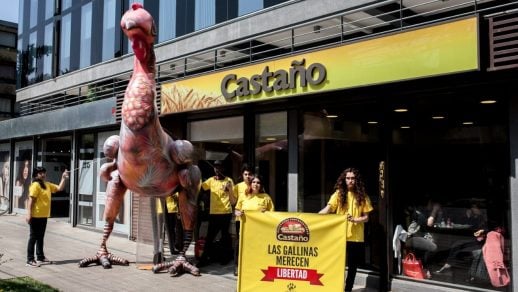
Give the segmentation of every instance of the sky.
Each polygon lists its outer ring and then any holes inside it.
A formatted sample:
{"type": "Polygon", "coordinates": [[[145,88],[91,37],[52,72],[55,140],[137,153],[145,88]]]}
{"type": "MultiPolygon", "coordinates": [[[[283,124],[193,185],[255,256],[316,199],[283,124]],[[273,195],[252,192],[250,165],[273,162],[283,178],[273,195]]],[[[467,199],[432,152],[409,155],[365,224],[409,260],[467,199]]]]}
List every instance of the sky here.
{"type": "Polygon", "coordinates": [[[19,0],[0,0],[0,20],[8,21],[11,22],[18,23],[18,22],[19,0]]]}

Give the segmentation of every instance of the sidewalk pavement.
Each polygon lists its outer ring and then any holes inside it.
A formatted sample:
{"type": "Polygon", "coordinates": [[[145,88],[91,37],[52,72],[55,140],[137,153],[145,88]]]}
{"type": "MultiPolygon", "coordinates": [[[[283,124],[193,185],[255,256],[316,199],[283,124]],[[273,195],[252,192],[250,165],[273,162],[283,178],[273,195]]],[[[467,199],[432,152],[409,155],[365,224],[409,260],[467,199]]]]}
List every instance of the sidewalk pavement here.
{"type": "MultiPolygon", "coordinates": [[[[29,276],[62,291],[176,291],[231,292],[236,291],[237,278],[233,274],[233,263],[223,266],[219,264],[213,264],[201,269],[202,276],[196,277],[189,274],[184,274],[178,277],[172,277],[166,272],[155,274],[148,270],[140,270],[136,268],[136,253],[138,244],[124,237],[112,235],[108,241],[108,249],[117,256],[130,260],[130,266],[123,266],[113,265],[112,269],[104,269],[100,266],[92,265],[85,268],[78,268],[78,262],[85,257],[93,256],[98,249],[103,233],[73,227],[62,219],[49,218],[45,238],[45,255],[55,263],[37,268],[25,266],[26,260],[26,252],[29,229],[24,215],[5,215],[0,217],[0,254],[4,254],[0,261],[0,280],[16,277],[29,276]]],[[[192,245],[187,256],[193,256],[193,250],[192,245]]],[[[355,292],[371,290],[358,288],[355,292]]]]}
{"type": "Polygon", "coordinates": [[[25,266],[27,244],[29,229],[24,215],[5,215],[0,217],[0,253],[4,254],[1,260],[0,269],[0,280],[16,277],[29,276],[62,291],[206,291],[223,292],[236,290],[237,279],[233,274],[233,264],[222,266],[218,264],[211,265],[202,269],[202,276],[196,277],[189,274],[184,274],[178,277],[172,277],[166,272],[155,274],[149,270],[138,270],[135,265],[136,259],[137,243],[122,237],[112,235],[108,241],[108,249],[115,255],[130,260],[130,266],[123,266],[113,265],[112,269],[104,269],[100,266],[92,265],[85,268],[79,268],[78,263],[81,259],[95,255],[102,237],[102,233],[73,227],[61,219],[49,218],[45,238],[45,256],[55,263],[37,268],[25,266]]]}

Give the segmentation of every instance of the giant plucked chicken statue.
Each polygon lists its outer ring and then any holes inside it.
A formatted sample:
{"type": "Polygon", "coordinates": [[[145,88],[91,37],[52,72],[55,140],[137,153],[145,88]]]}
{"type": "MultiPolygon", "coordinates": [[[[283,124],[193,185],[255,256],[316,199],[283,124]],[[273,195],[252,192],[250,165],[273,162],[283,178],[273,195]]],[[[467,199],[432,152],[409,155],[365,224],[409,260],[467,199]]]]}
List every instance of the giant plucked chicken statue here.
{"type": "Polygon", "coordinates": [[[199,270],[185,259],[185,253],[191,243],[196,219],[196,200],[200,186],[201,174],[199,168],[191,162],[193,147],[190,142],[183,140],[174,140],[163,131],[158,119],[158,113],[155,103],[156,88],[155,79],[155,57],[153,48],[156,30],[152,16],[138,3],[134,3],[121,19],[121,27],[131,42],[134,53],[134,70],[125,93],[122,109],[122,121],[119,135],[109,137],[105,142],[103,148],[105,156],[114,160],[101,166],[101,178],[107,181],[107,198],[104,212],[105,226],[100,247],[95,256],[83,259],[79,263],[79,267],[85,267],[93,263],[100,264],[105,268],[110,268],[112,264],[128,265],[128,261],[109,253],[106,243],[113,229],[114,222],[121,206],[125,193],[129,190],[140,196],[157,197],[164,197],[174,191],[179,190],[179,209],[184,230],[184,246],[180,254],[173,262],[157,264],[152,269],[156,272],[167,268],[173,276],[184,271],[199,276],[199,270]]]}

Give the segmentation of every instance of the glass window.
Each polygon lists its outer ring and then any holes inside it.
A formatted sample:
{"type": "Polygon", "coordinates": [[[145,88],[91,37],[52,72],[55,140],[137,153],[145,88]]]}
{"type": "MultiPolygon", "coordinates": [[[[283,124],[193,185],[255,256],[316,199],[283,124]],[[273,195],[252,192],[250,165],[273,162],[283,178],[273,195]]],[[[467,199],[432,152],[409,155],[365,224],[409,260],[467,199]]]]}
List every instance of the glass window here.
{"type": "Polygon", "coordinates": [[[84,5],[81,10],[81,28],[80,51],[80,69],[90,65],[91,55],[91,47],[92,25],[92,2],[84,5]]]}
{"type": "Polygon", "coordinates": [[[213,171],[212,162],[216,160],[222,160],[228,162],[226,175],[233,178],[237,178],[240,174],[240,161],[243,157],[243,117],[233,117],[192,122],[188,124],[188,138],[195,147],[195,160],[202,171],[203,177],[207,178],[213,175],[213,171]]]}
{"type": "Polygon", "coordinates": [[[115,18],[116,16],[116,0],[104,0],[103,15],[103,31],[102,54],[102,60],[105,61],[110,59],[114,57],[115,51],[115,44],[116,24],[117,22],[115,18]]]}
{"type": "Polygon", "coordinates": [[[60,74],[64,74],[70,71],[70,60],[71,38],[71,14],[67,14],[62,17],[61,28],[61,32],[60,55],[60,63],[59,67],[60,71],[60,74]]]}
{"type": "Polygon", "coordinates": [[[38,0],[31,0],[30,3],[30,18],[29,22],[30,28],[32,28],[36,26],[38,22],[38,0]]]}
{"type": "MultiPolygon", "coordinates": [[[[0,64],[0,79],[7,80],[15,80],[16,74],[14,66],[10,65],[4,65],[0,64]]],[[[5,95],[0,96],[3,98],[8,97],[5,95]]]]}
{"type": "Polygon", "coordinates": [[[26,204],[28,197],[28,193],[31,182],[33,164],[32,161],[33,150],[32,145],[32,141],[26,141],[24,142],[17,142],[15,145],[15,162],[14,167],[15,171],[13,179],[13,209],[16,211],[20,211],[25,214],[26,210],[26,204]]]}
{"type": "Polygon", "coordinates": [[[62,0],[62,11],[63,11],[71,7],[72,5],[72,1],[74,0],[62,0]]]}
{"type": "MultiPolygon", "coordinates": [[[[481,250],[487,234],[499,229],[509,232],[509,158],[507,121],[508,107],[506,100],[501,99],[492,104],[481,104],[476,92],[456,92],[442,95],[435,94],[430,98],[410,98],[400,100],[390,108],[406,109],[406,111],[388,113],[393,125],[390,129],[393,148],[388,165],[389,180],[390,192],[394,199],[394,222],[413,233],[403,246],[403,254],[411,252],[423,262],[424,268],[430,272],[431,280],[462,284],[490,289],[489,281],[473,274],[471,269],[481,264],[481,250]]],[[[504,262],[509,260],[509,253],[504,249],[504,262]]]]}
{"type": "Polygon", "coordinates": [[[176,26],[176,0],[169,1],[160,1],[159,17],[159,21],[158,36],[159,37],[158,41],[161,42],[171,39],[175,38],[176,26]]]}
{"type": "Polygon", "coordinates": [[[257,11],[263,8],[263,0],[239,0],[238,5],[238,15],[240,16],[253,12],[257,11]]]}
{"type": "Polygon", "coordinates": [[[95,179],[94,170],[94,161],[95,153],[94,134],[85,134],[80,136],[79,147],[79,163],[78,186],[78,206],[77,223],[84,225],[93,225],[93,203],[95,179]]]}
{"type": "Polygon", "coordinates": [[[22,46],[23,42],[21,38],[19,38],[17,44],[17,49],[18,47],[17,53],[18,57],[17,58],[17,69],[18,67],[17,74],[17,88],[19,88],[26,85],[27,83],[27,73],[26,68],[27,64],[26,64],[22,61],[24,60],[23,55],[27,53],[26,51],[23,51],[22,46]]]}
{"type": "Polygon", "coordinates": [[[0,196],[4,196],[9,198],[11,170],[10,169],[11,165],[10,164],[11,159],[10,150],[10,144],[0,144],[0,196]]]}
{"type": "MultiPolygon", "coordinates": [[[[23,31],[24,25],[24,2],[26,1],[19,1],[18,21],[18,36],[20,36],[24,34],[24,29],[23,31]]],[[[21,48],[21,46],[18,46],[18,48],[21,48]]],[[[19,39],[21,39],[20,37],[19,39]]]]}
{"type": "Polygon", "coordinates": [[[53,51],[54,25],[55,24],[51,23],[45,26],[44,44],[43,65],[43,78],[44,80],[52,78],[53,55],[53,51]]]}
{"type": "Polygon", "coordinates": [[[277,211],[287,211],[288,188],[287,184],[288,164],[287,118],[287,112],[270,113],[260,114],[256,116],[256,120],[255,165],[256,172],[261,175],[263,179],[262,183],[267,193],[271,196],[277,211]]]}
{"type": "Polygon", "coordinates": [[[8,47],[15,48],[16,44],[16,34],[12,33],[4,32],[0,32],[0,46],[4,46],[8,47]]]}
{"type": "Polygon", "coordinates": [[[27,76],[29,83],[32,83],[36,81],[37,61],[37,32],[34,32],[29,35],[29,40],[28,51],[29,59],[28,57],[29,62],[27,72],[27,76]]]}
{"type": "Polygon", "coordinates": [[[53,17],[54,16],[55,2],[57,0],[46,0],[45,3],[45,19],[47,20],[53,17]]]}
{"type": "Polygon", "coordinates": [[[216,15],[215,8],[215,0],[195,0],[195,30],[197,30],[208,27],[215,24],[215,19],[216,15]]]}

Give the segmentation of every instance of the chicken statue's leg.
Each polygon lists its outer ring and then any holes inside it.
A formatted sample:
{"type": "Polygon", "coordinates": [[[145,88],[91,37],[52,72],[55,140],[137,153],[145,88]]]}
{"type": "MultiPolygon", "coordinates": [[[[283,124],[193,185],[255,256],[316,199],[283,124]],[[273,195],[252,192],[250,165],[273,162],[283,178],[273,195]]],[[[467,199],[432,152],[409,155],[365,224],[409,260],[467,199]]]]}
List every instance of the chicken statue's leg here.
{"type": "Polygon", "coordinates": [[[179,193],[179,210],[183,231],[183,248],[180,252],[179,256],[173,261],[160,264],[154,266],[152,271],[157,272],[168,268],[169,273],[173,276],[177,276],[182,272],[187,272],[199,277],[200,275],[199,269],[188,261],[185,255],[193,238],[193,232],[196,224],[197,212],[197,197],[200,187],[201,173],[197,166],[192,165],[185,169],[182,170],[179,175],[182,189],[179,193]]]}
{"type": "Polygon", "coordinates": [[[106,269],[111,268],[111,264],[129,265],[129,262],[125,259],[115,256],[109,252],[106,246],[106,242],[111,234],[115,220],[118,214],[123,201],[126,188],[120,179],[117,169],[111,172],[111,179],[108,183],[107,188],[107,197],[105,205],[104,217],[106,222],[105,225],[101,245],[95,256],[81,260],[79,263],[79,267],[85,267],[93,263],[100,264],[106,269]]]}

